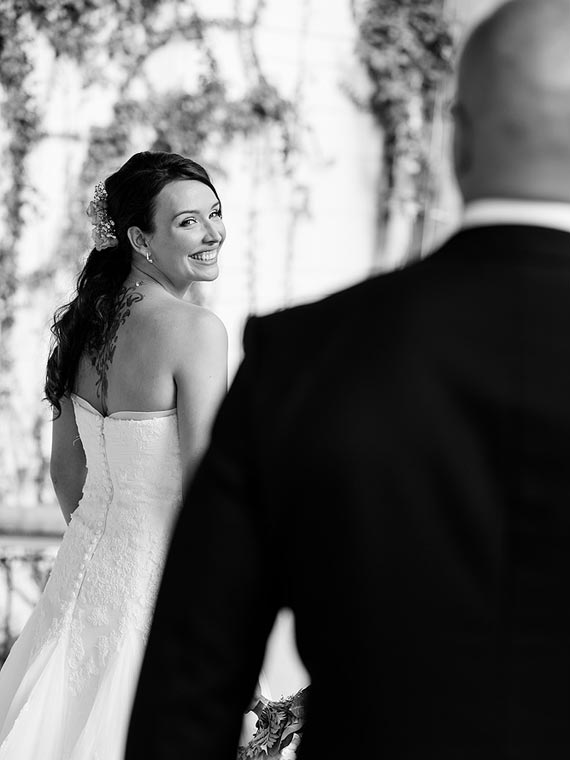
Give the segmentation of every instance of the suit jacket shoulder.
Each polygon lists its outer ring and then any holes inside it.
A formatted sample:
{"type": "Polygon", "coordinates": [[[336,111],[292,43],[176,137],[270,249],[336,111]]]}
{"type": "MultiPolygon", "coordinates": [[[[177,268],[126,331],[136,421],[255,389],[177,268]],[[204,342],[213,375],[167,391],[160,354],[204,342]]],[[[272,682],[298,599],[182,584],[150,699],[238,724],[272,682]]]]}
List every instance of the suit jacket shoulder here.
{"type": "Polygon", "coordinates": [[[475,319],[480,309],[474,302],[485,295],[493,279],[498,289],[508,289],[518,273],[527,278],[533,270],[570,269],[570,235],[565,231],[527,226],[504,225],[460,230],[427,257],[402,269],[378,275],[315,302],[280,311],[263,317],[252,317],[246,326],[244,341],[246,353],[256,348],[260,360],[270,356],[312,360],[315,351],[336,339],[344,329],[366,331],[371,324],[377,336],[384,328],[390,332],[397,323],[409,325],[416,319],[420,330],[432,316],[438,322],[456,309],[475,319]]]}
{"type": "Polygon", "coordinates": [[[403,269],[377,275],[315,301],[278,311],[267,315],[249,317],[244,332],[244,347],[247,355],[254,351],[258,360],[262,363],[264,358],[294,356],[301,361],[304,355],[309,360],[314,357],[315,341],[322,346],[330,339],[335,339],[344,324],[360,320],[362,331],[366,330],[367,322],[375,318],[379,312],[393,308],[394,302],[407,291],[412,291],[418,279],[422,279],[427,271],[433,269],[434,261],[430,258],[415,263],[403,269]]]}

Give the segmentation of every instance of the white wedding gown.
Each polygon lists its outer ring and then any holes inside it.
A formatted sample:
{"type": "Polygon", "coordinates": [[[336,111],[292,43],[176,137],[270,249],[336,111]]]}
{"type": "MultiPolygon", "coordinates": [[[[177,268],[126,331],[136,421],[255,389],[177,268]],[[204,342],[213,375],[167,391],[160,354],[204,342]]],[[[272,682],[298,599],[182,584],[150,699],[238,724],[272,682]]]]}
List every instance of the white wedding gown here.
{"type": "Polygon", "coordinates": [[[181,503],[181,470],[176,410],[148,413],[122,412],[105,417],[80,397],[73,396],[75,415],[87,462],[88,472],[82,498],[65,533],[51,576],[40,600],[0,672],[0,760],[122,760],[131,707],[174,518],[181,503]]]}

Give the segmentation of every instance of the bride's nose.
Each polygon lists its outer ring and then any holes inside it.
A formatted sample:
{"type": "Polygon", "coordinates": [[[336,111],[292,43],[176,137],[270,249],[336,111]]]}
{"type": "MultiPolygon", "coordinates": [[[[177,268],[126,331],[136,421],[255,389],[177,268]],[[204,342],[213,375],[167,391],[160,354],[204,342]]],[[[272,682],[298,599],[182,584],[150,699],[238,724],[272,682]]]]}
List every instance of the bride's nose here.
{"type": "Polygon", "coordinates": [[[204,242],[213,243],[220,242],[222,239],[222,234],[210,221],[206,221],[204,227],[204,242]]]}

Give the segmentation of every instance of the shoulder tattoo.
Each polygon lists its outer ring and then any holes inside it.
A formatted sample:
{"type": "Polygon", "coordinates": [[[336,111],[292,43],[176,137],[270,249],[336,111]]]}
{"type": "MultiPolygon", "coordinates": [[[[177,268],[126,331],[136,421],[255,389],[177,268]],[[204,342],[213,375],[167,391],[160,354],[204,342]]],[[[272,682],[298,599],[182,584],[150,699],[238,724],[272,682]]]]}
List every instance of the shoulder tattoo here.
{"type": "Polygon", "coordinates": [[[122,288],[117,297],[116,307],[113,318],[108,327],[104,338],[102,347],[92,359],[92,364],[95,368],[97,374],[96,387],[97,397],[102,400],[103,407],[105,410],[108,388],[107,373],[111,365],[116,347],[119,328],[124,324],[131,313],[131,308],[133,304],[143,300],[143,294],[134,286],[122,288]]]}

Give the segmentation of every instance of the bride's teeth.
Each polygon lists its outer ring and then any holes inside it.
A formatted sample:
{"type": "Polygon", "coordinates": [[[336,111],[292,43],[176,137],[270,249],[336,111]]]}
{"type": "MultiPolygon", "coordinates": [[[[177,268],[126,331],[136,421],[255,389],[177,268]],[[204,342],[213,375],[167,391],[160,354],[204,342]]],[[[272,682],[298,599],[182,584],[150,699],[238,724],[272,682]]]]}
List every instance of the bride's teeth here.
{"type": "Polygon", "coordinates": [[[214,251],[209,253],[200,253],[189,256],[192,258],[201,261],[206,261],[204,262],[213,261],[216,257],[217,253],[218,252],[214,251]]]}

